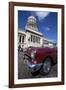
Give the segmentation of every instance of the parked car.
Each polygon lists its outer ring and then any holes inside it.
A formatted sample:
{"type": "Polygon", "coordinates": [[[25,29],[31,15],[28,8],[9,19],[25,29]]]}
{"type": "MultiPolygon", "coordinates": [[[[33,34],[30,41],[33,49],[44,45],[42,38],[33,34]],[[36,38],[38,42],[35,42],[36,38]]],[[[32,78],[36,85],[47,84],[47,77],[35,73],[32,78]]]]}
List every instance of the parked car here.
{"type": "Polygon", "coordinates": [[[39,71],[44,75],[48,74],[51,70],[52,66],[57,63],[57,47],[49,48],[51,47],[44,47],[46,48],[42,47],[40,48],[38,47],[30,47],[29,49],[28,47],[24,53],[24,59],[26,62],[26,64],[31,72],[33,74],[38,71],[39,71]]]}

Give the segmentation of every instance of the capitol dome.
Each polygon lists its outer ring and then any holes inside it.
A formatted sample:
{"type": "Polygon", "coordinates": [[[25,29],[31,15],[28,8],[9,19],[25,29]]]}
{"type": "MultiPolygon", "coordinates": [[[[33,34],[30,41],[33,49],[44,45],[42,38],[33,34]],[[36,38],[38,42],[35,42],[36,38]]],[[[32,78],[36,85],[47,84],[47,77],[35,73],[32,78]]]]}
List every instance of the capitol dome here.
{"type": "Polygon", "coordinates": [[[29,16],[27,22],[29,24],[36,24],[36,18],[33,16],[29,16]]]}
{"type": "Polygon", "coordinates": [[[25,29],[27,30],[38,31],[38,29],[36,19],[34,16],[29,16],[27,20],[27,21],[25,29]]]}

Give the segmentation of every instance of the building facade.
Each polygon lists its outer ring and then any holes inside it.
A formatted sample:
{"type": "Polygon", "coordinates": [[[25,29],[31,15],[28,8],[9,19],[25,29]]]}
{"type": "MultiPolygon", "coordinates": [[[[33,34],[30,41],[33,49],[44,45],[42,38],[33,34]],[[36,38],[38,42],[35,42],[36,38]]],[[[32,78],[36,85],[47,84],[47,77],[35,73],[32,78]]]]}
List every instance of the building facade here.
{"type": "Polygon", "coordinates": [[[36,18],[34,16],[30,16],[30,18],[29,16],[26,24],[25,29],[26,30],[18,30],[18,46],[20,46],[22,48],[31,47],[29,46],[34,47],[49,47],[54,46],[55,43],[54,43],[49,40],[45,38],[44,37],[42,33],[40,32],[39,31],[37,25],[36,18]]]}

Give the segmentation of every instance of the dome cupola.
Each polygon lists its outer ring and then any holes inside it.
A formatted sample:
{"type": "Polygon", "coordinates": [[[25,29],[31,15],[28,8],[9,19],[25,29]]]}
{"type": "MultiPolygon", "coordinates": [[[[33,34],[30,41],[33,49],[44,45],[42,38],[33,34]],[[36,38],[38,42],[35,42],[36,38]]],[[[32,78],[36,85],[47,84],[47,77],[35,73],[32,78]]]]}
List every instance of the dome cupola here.
{"type": "Polygon", "coordinates": [[[38,31],[37,23],[36,22],[36,18],[33,16],[29,16],[27,20],[26,29],[30,29],[33,30],[38,31]]]}
{"type": "Polygon", "coordinates": [[[27,23],[30,24],[36,24],[36,18],[33,16],[29,16],[31,17],[28,17],[27,23]]]}

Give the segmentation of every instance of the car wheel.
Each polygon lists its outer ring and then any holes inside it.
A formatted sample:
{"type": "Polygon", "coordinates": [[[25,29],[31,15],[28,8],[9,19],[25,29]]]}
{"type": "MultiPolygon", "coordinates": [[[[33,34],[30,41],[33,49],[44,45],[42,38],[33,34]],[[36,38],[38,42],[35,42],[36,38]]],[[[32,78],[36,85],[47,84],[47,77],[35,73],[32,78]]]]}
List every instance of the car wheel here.
{"type": "Polygon", "coordinates": [[[52,62],[51,64],[51,59],[50,58],[46,58],[46,60],[44,61],[41,69],[40,72],[42,75],[47,75],[51,70],[52,62]]]}
{"type": "Polygon", "coordinates": [[[31,71],[32,76],[35,76],[39,74],[40,73],[39,69],[38,71],[32,72],[31,71]]]}

